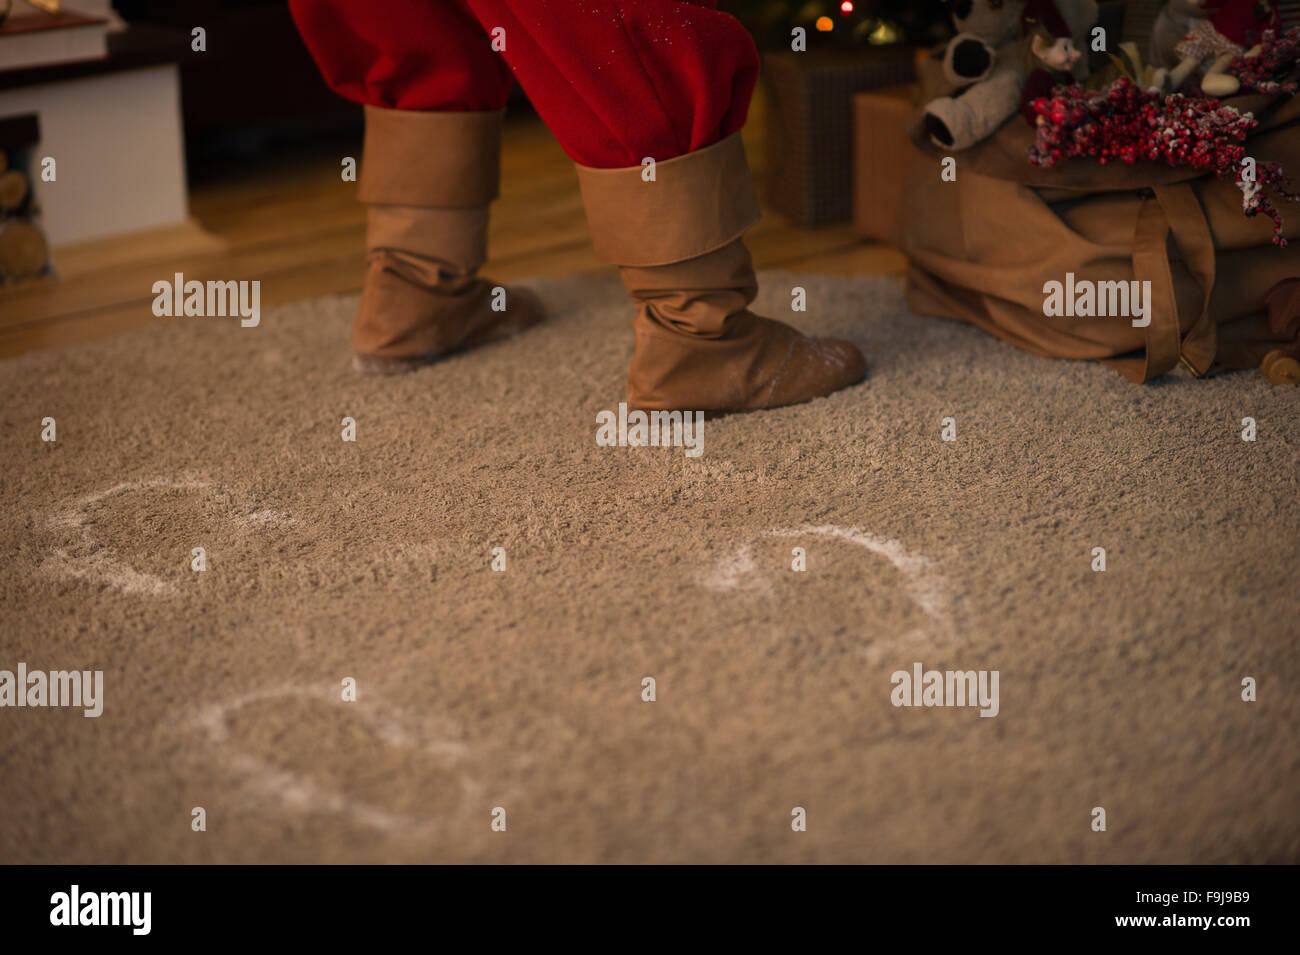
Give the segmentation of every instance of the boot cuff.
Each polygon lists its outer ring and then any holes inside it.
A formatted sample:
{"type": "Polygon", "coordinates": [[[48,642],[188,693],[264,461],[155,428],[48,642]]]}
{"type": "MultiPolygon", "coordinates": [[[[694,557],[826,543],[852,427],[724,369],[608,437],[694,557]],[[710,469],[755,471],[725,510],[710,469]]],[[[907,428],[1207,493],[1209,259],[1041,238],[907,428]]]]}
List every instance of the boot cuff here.
{"type": "Polygon", "coordinates": [[[759,220],[761,214],[739,131],[709,147],[656,164],[653,181],[645,180],[643,166],[608,169],[576,166],[596,255],[604,262],[622,266],[652,267],[684,261],[711,252],[735,240],[759,220]]]}
{"type": "Polygon", "coordinates": [[[367,105],[363,161],[358,194],[362,202],[425,207],[462,208],[489,204],[498,195],[501,129],[504,111],[474,112],[429,112],[387,109],[367,105]]]}

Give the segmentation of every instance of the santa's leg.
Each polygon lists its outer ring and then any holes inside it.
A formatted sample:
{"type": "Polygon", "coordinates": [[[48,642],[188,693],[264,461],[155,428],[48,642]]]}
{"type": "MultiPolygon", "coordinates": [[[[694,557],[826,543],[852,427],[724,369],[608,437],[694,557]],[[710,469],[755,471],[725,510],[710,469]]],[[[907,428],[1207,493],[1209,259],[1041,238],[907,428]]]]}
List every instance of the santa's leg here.
{"type": "Polygon", "coordinates": [[[635,321],[636,347],[627,387],[629,404],[639,408],[720,411],[750,410],[806,401],[861,381],[867,369],[855,346],[843,341],[810,339],[792,328],[747,311],[757,292],[752,262],[741,236],[760,216],[740,136],[757,75],[758,59],[752,40],[738,21],[707,4],[660,0],[593,0],[580,4],[540,0],[466,0],[484,29],[503,40],[503,55],[544,121],[576,163],[596,252],[605,261],[620,267],[627,291],[638,304],[635,321]]]}
{"type": "Polygon", "coordinates": [[[368,205],[367,236],[368,266],[360,307],[352,328],[357,367],[387,373],[414,367],[453,351],[505,337],[542,319],[541,303],[527,290],[505,289],[476,274],[486,258],[488,207],[497,194],[502,110],[514,80],[479,23],[461,3],[450,0],[291,0],[291,9],[302,36],[328,83],[337,93],[366,106],[366,133],[358,197],[368,205]]]}

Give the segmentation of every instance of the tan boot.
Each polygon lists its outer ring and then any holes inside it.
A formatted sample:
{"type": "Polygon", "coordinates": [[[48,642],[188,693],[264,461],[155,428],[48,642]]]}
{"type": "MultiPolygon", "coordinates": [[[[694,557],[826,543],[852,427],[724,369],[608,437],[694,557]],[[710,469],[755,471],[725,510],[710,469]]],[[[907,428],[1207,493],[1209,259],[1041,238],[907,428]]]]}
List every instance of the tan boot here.
{"type": "Polygon", "coordinates": [[[545,316],[539,299],[526,289],[504,288],[476,273],[486,259],[489,202],[498,194],[501,112],[432,113],[366,108],[366,147],[358,197],[369,205],[367,228],[368,269],[353,332],[354,363],[359,370],[386,373],[410,370],[450,353],[507,337],[540,321],[545,316]]]}
{"type": "Polygon", "coordinates": [[[812,339],[785,324],[753,314],[747,308],[758,291],[752,262],[740,236],[760,215],[739,133],[708,148],[657,164],[654,181],[643,180],[643,166],[606,170],[577,167],[597,256],[619,266],[626,289],[638,306],[634,324],[636,347],[627,384],[627,404],[634,409],[726,412],[755,410],[807,402],[863,380],[867,362],[851,343],[833,339],[812,339]]]}

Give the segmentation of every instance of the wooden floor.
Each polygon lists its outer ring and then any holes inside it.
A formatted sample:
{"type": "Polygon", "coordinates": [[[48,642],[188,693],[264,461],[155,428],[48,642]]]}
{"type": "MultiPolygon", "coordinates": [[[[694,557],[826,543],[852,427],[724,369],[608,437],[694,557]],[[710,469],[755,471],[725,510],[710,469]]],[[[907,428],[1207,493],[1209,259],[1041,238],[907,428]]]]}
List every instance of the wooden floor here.
{"type": "MultiPolygon", "coordinates": [[[[363,277],[364,208],[355,199],[356,184],[340,181],[340,157],[359,154],[359,142],[278,151],[272,157],[230,165],[222,174],[195,184],[191,191],[191,224],[55,251],[56,276],[0,290],[0,356],[94,339],[156,323],[151,311],[153,283],[181,271],[188,279],[261,280],[262,308],[324,294],[358,291],[363,277]]],[[[573,166],[547,129],[532,117],[507,122],[502,161],[502,196],[493,206],[489,264],[484,273],[505,281],[534,276],[577,274],[604,268],[593,255],[573,166]]],[[[826,273],[883,274],[901,271],[905,261],[894,249],[858,242],[847,224],[813,229],[799,228],[767,209],[763,221],[746,236],[758,268],[791,268],[826,273]]],[[[755,108],[744,133],[749,154],[762,193],[762,109],[755,108]]]]}

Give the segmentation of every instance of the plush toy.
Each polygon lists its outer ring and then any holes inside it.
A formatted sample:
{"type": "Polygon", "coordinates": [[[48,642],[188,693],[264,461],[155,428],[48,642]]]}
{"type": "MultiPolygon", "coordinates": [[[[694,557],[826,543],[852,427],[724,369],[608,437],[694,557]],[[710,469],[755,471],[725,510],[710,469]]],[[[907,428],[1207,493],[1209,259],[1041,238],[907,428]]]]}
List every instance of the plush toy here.
{"type": "Polygon", "coordinates": [[[1030,125],[1036,125],[1040,119],[1033,105],[1039,98],[1048,97],[1055,86],[1072,84],[1076,78],[1075,73],[1083,57],[1075,42],[1073,29],[1052,0],[1030,0],[1023,15],[1027,77],[1023,87],[1019,110],[1030,125]]]}
{"type": "Polygon", "coordinates": [[[1150,50],[1152,62],[1160,68],[1154,81],[1161,90],[1177,90],[1195,73],[1202,73],[1201,88],[1206,95],[1221,97],[1233,95],[1240,90],[1240,81],[1226,71],[1235,57],[1257,55],[1259,42],[1266,30],[1282,30],[1275,0],[1170,0],[1162,10],[1153,33],[1150,50]]]}
{"type": "Polygon", "coordinates": [[[1026,0],[959,0],[953,5],[952,16],[957,33],[946,48],[943,63],[944,77],[958,89],[951,95],[937,98],[927,105],[924,118],[926,130],[936,145],[957,150],[965,149],[990,135],[1012,113],[1023,77],[1018,60],[1020,21],[1026,0]]]}
{"type": "Polygon", "coordinates": [[[1146,56],[1149,65],[1167,71],[1177,65],[1181,58],[1176,51],[1178,44],[1208,17],[1205,0],[1167,0],[1159,12],[1153,28],[1146,56]]]}
{"type": "Polygon", "coordinates": [[[1020,18],[1027,0],[960,0],[952,5],[951,16],[957,35],[948,43],[943,60],[944,75],[951,84],[958,87],[987,79],[993,71],[999,52],[1020,38],[1020,18]]]}
{"type": "MultiPolygon", "coordinates": [[[[1084,61],[1077,55],[1064,55],[1075,47],[1077,37],[1085,37],[1098,18],[1096,0],[1026,0],[1017,3],[986,0],[982,3],[959,3],[955,13],[965,13],[967,17],[954,19],[960,31],[969,33],[978,22],[980,38],[990,50],[990,40],[1005,40],[994,52],[988,52],[989,63],[973,84],[927,104],[924,120],[926,130],[934,144],[954,150],[966,149],[991,135],[1023,106],[1027,78],[1038,69],[1055,70],[1059,66],[1079,77],[1084,61]],[[1006,41],[1007,34],[1019,38],[1006,41]],[[1040,26],[1049,22],[1053,29],[1040,26]]],[[[974,68],[981,60],[972,46],[960,36],[949,45],[945,58],[945,71],[960,74],[960,67],[974,68]]]]}

